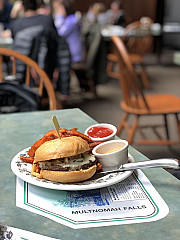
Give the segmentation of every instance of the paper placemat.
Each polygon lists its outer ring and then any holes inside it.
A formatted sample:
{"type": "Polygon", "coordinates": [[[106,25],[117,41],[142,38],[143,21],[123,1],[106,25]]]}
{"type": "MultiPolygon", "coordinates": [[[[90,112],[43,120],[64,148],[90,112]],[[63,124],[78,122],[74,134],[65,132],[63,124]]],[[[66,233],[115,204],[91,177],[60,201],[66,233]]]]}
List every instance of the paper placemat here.
{"type": "Polygon", "coordinates": [[[33,233],[33,232],[26,231],[18,228],[14,228],[0,223],[0,239],[3,240],[35,240],[35,239],[42,240],[61,240],[59,239],[52,238],[42,235],[33,233]]]}
{"type": "Polygon", "coordinates": [[[19,207],[38,214],[75,229],[104,226],[139,223],[146,222],[156,221],[163,218],[168,214],[169,210],[167,205],[140,169],[133,173],[133,174],[123,181],[108,187],[99,189],[83,191],[63,191],[43,188],[29,184],[17,178],[16,197],[16,205],[19,207]]]}
{"type": "Polygon", "coordinates": [[[38,234],[36,234],[32,232],[26,231],[21,229],[15,228],[10,228],[12,229],[20,236],[21,240],[36,240],[34,239],[43,240],[59,240],[61,239],[57,239],[53,238],[38,234]]]}

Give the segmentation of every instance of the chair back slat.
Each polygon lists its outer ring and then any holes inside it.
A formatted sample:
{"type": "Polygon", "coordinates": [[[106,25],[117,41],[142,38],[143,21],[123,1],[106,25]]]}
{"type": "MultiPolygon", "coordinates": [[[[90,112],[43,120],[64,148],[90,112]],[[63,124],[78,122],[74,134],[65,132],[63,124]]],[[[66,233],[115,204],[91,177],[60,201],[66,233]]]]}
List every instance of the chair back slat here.
{"type": "Polygon", "coordinates": [[[16,75],[16,60],[20,61],[24,64],[26,65],[25,82],[25,84],[30,85],[30,78],[31,74],[30,73],[32,68],[36,73],[37,75],[40,80],[40,84],[37,86],[38,88],[39,95],[42,96],[44,86],[46,89],[49,101],[49,108],[50,110],[54,110],[57,109],[56,106],[56,98],[54,90],[51,82],[49,78],[43,69],[41,69],[37,63],[30,58],[16,51],[10,49],[0,48],[0,81],[2,81],[3,77],[3,68],[2,70],[3,56],[11,57],[9,58],[13,61],[12,66],[12,73],[16,75]]]}
{"type": "Polygon", "coordinates": [[[145,21],[142,21],[143,19],[132,23],[127,26],[123,37],[123,40],[129,53],[132,54],[138,54],[142,56],[150,50],[152,46],[153,41],[153,37],[151,33],[151,29],[150,28],[151,24],[153,24],[153,20],[147,17],[144,17],[145,21]]]}
{"type": "Polygon", "coordinates": [[[119,70],[120,78],[119,78],[123,96],[124,102],[130,107],[139,109],[143,107],[144,108],[149,109],[149,107],[146,100],[138,79],[131,62],[126,48],[122,40],[117,36],[112,36],[111,38],[113,43],[114,43],[115,48],[117,57],[118,57],[119,70]]]}
{"type": "Polygon", "coordinates": [[[42,96],[43,92],[43,86],[44,88],[43,79],[41,77],[39,84],[39,95],[42,96]]]}
{"type": "Polygon", "coordinates": [[[26,66],[26,70],[25,79],[25,84],[29,86],[30,84],[30,67],[28,66],[26,66]]]}
{"type": "Polygon", "coordinates": [[[12,62],[12,75],[15,76],[16,74],[16,58],[13,57],[11,58],[12,62]]]}

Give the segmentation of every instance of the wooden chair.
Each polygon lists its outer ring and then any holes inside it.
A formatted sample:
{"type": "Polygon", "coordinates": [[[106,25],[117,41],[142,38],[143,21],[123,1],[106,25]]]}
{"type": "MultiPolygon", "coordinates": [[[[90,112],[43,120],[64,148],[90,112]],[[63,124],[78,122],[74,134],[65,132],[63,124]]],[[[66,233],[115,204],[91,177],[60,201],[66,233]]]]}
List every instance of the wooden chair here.
{"type": "MultiPolygon", "coordinates": [[[[49,78],[45,72],[41,69],[37,63],[30,58],[16,51],[10,49],[0,48],[0,82],[4,81],[3,80],[4,75],[3,68],[3,60],[4,56],[8,57],[10,62],[12,62],[12,76],[16,76],[16,70],[17,60],[19,60],[24,63],[26,68],[25,79],[25,84],[29,86],[30,84],[31,71],[33,71],[36,76],[37,78],[38,76],[39,83],[37,87],[35,87],[39,89],[36,89],[41,98],[41,102],[43,106],[44,103],[49,103],[49,110],[53,110],[57,109],[57,106],[55,94],[52,84],[49,78]],[[46,89],[48,97],[43,97],[44,88],[46,89]]],[[[59,106],[62,104],[59,104],[58,108],[63,108],[59,106]]]]}
{"type": "MultiPolygon", "coordinates": [[[[144,62],[144,58],[143,58],[146,53],[149,52],[151,47],[152,47],[153,39],[152,34],[151,36],[150,25],[154,22],[149,18],[144,18],[148,21],[147,23],[143,25],[141,20],[132,23],[127,26],[124,34],[122,38],[128,50],[129,56],[131,61],[135,68],[137,65],[140,69],[141,70],[136,72],[140,75],[140,76],[142,80],[143,86],[147,89],[151,88],[150,87],[149,81],[145,70],[144,62]]],[[[117,58],[115,54],[110,52],[107,56],[108,63],[107,66],[107,75],[113,78],[117,78],[117,73],[114,69],[116,64],[117,64],[117,58]]]]}
{"type": "Polygon", "coordinates": [[[131,23],[126,26],[126,30],[131,30],[137,28],[141,25],[146,25],[148,27],[152,24],[154,23],[152,19],[148,17],[142,17],[141,19],[131,23]]]}
{"type": "Polygon", "coordinates": [[[144,95],[142,89],[139,85],[139,82],[136,75],[126,48],[122,40],[118,36],[113,36],[112,41],[116,49],[116,55],[118,59],[119,69],[119,79],[122,91],[123,99],[121,103],[121,107],[125,112],[123,117],[118,127],[117,135],[120,135],[123,129],[127,132],[128,136],[127,137],[129,144],[133,143],[140,144],[150,144],[169,145],[180,144],[180,121],[178,115],[180,112],[180,98],[173,95],[167,94],[144,95]],[[174,115],[177,123],[177,128],[178,140],[171,139],[168,127],[168,115],[174,115]],[[143,117],[155,117],[159,115],[163,116],[164,122],[163,124],[152,124],[152,120],[148,125],[148,120],[146,125],[142,126],[140,119],[143,117]],[[143,128],[147,129],[148,128],[153,131],[157,139],[148,139],[144,133],[143,128]],[[135,134],[138,129],[141,137],[140,141],[135,140],[135,134]],[[159,127],[164,127],[165,131],[163,134],[159,132],[159,127]],[[128,118],[131,116],[133,118],[128,118]]]}

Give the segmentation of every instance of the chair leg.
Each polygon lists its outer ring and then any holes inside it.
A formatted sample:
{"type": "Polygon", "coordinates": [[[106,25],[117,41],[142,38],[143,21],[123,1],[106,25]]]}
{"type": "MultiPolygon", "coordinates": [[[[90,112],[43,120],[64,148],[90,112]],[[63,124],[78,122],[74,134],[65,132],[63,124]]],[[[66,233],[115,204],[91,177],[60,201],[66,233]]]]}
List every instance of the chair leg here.
{"type": "Polygon", "coordinates": [[[111,78],[118,79],[119,77],[119,75],[118,68],[116,72],[114,69],[117,64],[117,68],[118,67],[117,62],[109,61],[107,64],[106,70],[107,76],[111,78]]]}
{"type": "Polygon", "coordinates": [[[177,123],[178,133],[178,137],[180,142],[180,122],[177,112],[175,115],[177,123]]]}
{"type": "Polygon", "coordinates": [[[167,116],[168,115],[164,114],[164,120],[165,124],[166,136],[167,140],[169,140],[170,139],[168,125],[167,116]]]}
{"type": "Polygon", "coordinates": [[[126,121],[128,117],[128,113],[126,112],[123,116],[123,117],[119,125],[117,130],[117,134],[116,134],[118,137],[125,126],[126,121]]]}
{"type": "Polygon", "coordinates": [[[110,71],[110,73],[114,71],[113,70],[114,63],[112,61],[108,61],[106,69],[107,75],[108,75],[110,71]]]}
{"type": "Polygon", "coordinates": [[[62,103],[60,101],[56,96],[56,106],[57,110],[63,109],[62,103]]]}
{"type": "Polygon", "coordinates": [[[141,69],[142,67],[141,72],[141,77],[143,84],[146,89],[150,89],[150,86],[148,78],[143,64],[141,64],[141,69]]]}
{"type": "Polygon", "coordinates": [[[128,139],[127,140],[130,145],[133,141],[133,138],[135,134],[138,124],[139,116],[137,115],[133,123],[132,122],[131,128],[128,135],[128,139]]]}
{"type": "Polygon", "coordinates": [[[122,130],[125,129],[126,129],[126,130],[128,134],[127,140],[130,145],[133,141],[133,138],[137,128],[138,124],[138,122],[139,116],[137,115],[134,121],[131,126],[128,125],[126,121],[127,121],[129,114],[126,112],[123,117],[120,123],[118,128],[117,133],[116,135],[119,136],[122,130]]]}

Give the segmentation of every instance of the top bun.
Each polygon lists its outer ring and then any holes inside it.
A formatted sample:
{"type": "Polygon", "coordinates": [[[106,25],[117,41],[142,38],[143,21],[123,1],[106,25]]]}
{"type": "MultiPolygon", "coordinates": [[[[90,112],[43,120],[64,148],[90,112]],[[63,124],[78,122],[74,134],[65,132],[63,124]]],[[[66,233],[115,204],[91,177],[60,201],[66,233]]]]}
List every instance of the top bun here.
{"type": "Polygon", "coordinates": [[[90,149],[88,143],[80,137],[74,136],[70,137],[66,137],[64,138],[51,140],[44,143],[36,150],[34,159],[34,163],[41,161],[44,161],[54,159],[67,157],[72,156],[83,153],[89,150],[90,149]]]}

